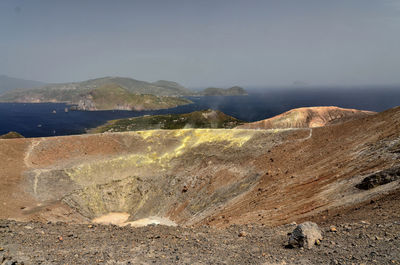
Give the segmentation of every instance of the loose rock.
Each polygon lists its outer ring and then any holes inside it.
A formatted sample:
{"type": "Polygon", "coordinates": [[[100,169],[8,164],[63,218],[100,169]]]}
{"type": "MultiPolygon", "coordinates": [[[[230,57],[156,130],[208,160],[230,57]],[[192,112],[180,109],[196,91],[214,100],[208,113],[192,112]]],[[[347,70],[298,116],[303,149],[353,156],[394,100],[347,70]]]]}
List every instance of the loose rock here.
{"type": "Polygon", "coordinates": [[[240,231],[242,232],[239,232],[238,236],[241,237],[246,237],[247,235],[248,234],[244,231],[240,231]]]}
{"type": "Polygon", "coordinates": [[[310,249],[314,246],[317,241],[322,240],[322,235],[321,231],[318,226],[318,225],[312,222],[304,222],[296,227],[291,234],[289,238],[289,245],[295,247],[295,246],[300,247],[302,247],[310,249]]]}

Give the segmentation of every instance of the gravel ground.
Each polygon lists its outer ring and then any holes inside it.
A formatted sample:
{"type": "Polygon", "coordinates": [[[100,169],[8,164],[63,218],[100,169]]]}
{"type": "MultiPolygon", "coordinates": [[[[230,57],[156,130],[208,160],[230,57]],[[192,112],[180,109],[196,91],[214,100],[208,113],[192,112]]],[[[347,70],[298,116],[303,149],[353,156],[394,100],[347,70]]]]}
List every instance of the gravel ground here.
{"type": "Polygon", "coordinates": [[[0,264],[165,264],[400,264],[400,191],[379,200],[350,209],[335,212],[330,215],[319,215],[313,219],[320,224],[324,237],[320,244],[311,249],[291,248],[287,246],[288,234],[297,226],[293,224],[276,227],[268,227],[248,225],[242,226],[234,226],[224,229],[217,229],[209,227],[183,228],[184,227],[152,226],[137,228],[108,225],[52,223],[20,222],[5,220],[0,220],[0,264]]]}

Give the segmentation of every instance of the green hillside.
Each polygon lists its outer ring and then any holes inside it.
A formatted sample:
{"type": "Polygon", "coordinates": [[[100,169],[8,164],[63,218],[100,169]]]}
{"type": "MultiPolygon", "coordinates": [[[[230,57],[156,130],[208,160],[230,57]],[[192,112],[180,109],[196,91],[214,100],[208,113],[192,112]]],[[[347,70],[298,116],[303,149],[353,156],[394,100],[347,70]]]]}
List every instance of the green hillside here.
{"type": "Polygon", "coordinates": [[[195,128],[222,128],[229,129],[245,123],[245,122],[225,114],[219,111],[211,110],[206,110],[202,111],[197,111],[185,114],[175,114],[161,115],[147,116],[124,119],[113,120],[104,125],[98,127],[90,130],[89,133],[117,132],[130,131],[161,129],[172,129],[195,128]]]}
{"type": "Polygon", "coordinates": [[[111,110],[115,109],[124,110],[153,110],[169,108],[192,103],[189,100],[177,97],[169,96],[158,96],[150,94],[138,94],[130,92],[129,90],[115,83],[109,83],[94,88],[68,89],[54,89],[50,87],[45,87],[38,89],[8,93],[0,97],[0,101],[17,102],[65,102],[76,106],[72,109],[85,110],[111,110]]]}
{"type": "Polygon", "coordinates": [[[49,84],[41,87],[29,89],[15,89],[8,91],[0,96],[0,102],[20,102],[29,103],[52,102],[63,102],[76,105],[78,109],[89,110],[112,109],[116,106],[116,109],[157,109],[168,108],[190,103],[190,101],[179,98],[183,96],[192,95],[191,91],[175,82],[162,80],[153,83],[122,77],[104,77],[80,82],[53,84],[49,84]],[[97,106],[92,105],[97,102],[97,106]],[[114,91],[106,91],[110,89],[114,91]]]}
{"type": "Polygon", "coordinates": [[[150,110],[170,108],[182,105],[191,103],[190,101],[185,99],[174,97],[162,97],[149,94],[134,94],[119,86],[114,84],[110,84],[95,89],[89,92],[88,99],[92,101],[94,106],[94,110],[110,110],[114,109],[131,110],[150,110]]]}

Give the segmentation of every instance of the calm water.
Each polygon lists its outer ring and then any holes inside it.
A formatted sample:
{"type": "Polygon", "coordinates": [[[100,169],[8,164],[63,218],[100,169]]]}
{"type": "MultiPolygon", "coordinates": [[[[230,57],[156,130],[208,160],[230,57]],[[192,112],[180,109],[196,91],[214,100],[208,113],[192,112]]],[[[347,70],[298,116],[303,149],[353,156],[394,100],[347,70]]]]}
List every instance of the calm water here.
{"type": "Polygon", "coordinates": [[[252,92],[248,96],[214,97],[189,97],[195,103],[167,110],[151,111],[98,111],[94,112],[84,111],[73,111],[65,112],[65,104],[44,103],[40,104],[6,103],[0,103],[0,135],[12,131],[16,131],[27,137],[34,137],[79,134],[84,133],[86,129],[95,127],[104,123],[108,120],[146,115],[173,113],[184,113],[211,108],[220,110],[227,114],[246,121],[254,121],[268,118],[294,108],[308,106],[335,106],[376,111],[382,111],[400,105],[400,87],[383,90],[378,89],[354,90],[350,91],[333,89],[321,91],[311,90],[290,90],[263,92],[252,92]]]}

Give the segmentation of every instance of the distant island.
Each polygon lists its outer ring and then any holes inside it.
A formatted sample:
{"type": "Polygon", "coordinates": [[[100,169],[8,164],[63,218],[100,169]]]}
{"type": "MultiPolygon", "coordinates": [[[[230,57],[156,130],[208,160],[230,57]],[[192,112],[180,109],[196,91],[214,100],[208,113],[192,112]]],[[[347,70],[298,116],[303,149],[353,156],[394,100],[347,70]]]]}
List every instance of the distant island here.
{"type": "Polygon", "coordinates": [[[75,103],[76,105],[72,107],[72,109],[92,111],[99,110],[136,110],[134,111],[151,110],[166,109],[192,103],[191,101],[180,97],[162,96],[157,96],[150,94],[135,94],[120,86],[115,84],[109,84],[90,90],[83,94],[80,94],[75,103]]]}
{"type": "Polygon", "coordinates": [[[115,77],[106,77],[80,82],[56,84],[50,84],[38,88],[28,89],[15,89],[7,92],[0,96],[0,102],[42,103],[47,102],[61,102],[73,105],[72,109],[93,111],[98,110],[152,110],[165,109],[192,103],[191,101],[180,97],[186,95],[190,95],[191,91],[174,82],[162,80],[152,83],[137,80],[129,78],[115,77]]]}
{"type": "Polygon", "coordinates": [[[0,94],[10,91],[14,89],[25,89],[29,88],[40,87],[46,85],[45,83],[37,81],[29,80],[18,78],[11,77],[4,75],[0,75],[0,94]]]}
{"type": "Polygon", "coordinates": [[[223,112],[215,110],[205,110],[182,114],[175,114],[159,115],[147,116],[114,120],[110,121],[104,125],[95,128],[88,131],[90,133],[117,132],[145,130],[162,129],[173,129],[196,128],[219,128],[230,129],[245,123],[245,122],[223,113],[223,112]]]}
{"type": "Polygon", "coordinates": [[[200,95],[207,96],[231,96],[244,95],[248,95],[247,91],[241,87],[237,86],[233,86],[233,87],[225,89],[221,88],[210,87],[205,89],[199,93],[200,95]]]}
{"type": "Polygon", "coordinates": [[[1,135],[0,134],[0,139],[9,139],[20,138],[24,138],[24,136],[23,136],[17,132],[11,131],[5,134],[1,135]]]}
{"type": "MultiPolygon", "coordinates": [[[[247,93],[243,88],[236,86],[227,89],[217,88],[207,88],[200,92],[195,92],[186,88],[178,83],[172,81],[160,80],[152,83],[123,77],[105,77],[79,82],[52,84],[47,84],[39,87],[31,88],[24,87],[5,90],[0,95],[0,102],[35,103],[65,103],[72,105],[71,109],[78,110],[94,111],[99,110],[153,110],[166,109],[192,103],[189,99],[183,98],[189,96],[218,96],[247,95],[247,93]]],[[[33,83],[37,85],[41,83],[33,83]]]]}

